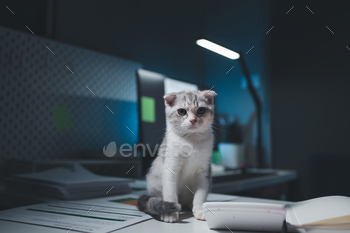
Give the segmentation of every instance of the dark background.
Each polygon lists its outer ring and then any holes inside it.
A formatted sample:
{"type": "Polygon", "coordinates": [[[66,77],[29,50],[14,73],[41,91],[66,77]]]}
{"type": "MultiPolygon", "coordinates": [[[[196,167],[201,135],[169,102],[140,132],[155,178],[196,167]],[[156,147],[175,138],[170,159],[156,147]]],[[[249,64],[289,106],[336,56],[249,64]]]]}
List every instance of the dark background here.
{"type": "MultiPolygon", "coordinates": [[[[195,45],[195,40],[203,37],[234,50],[246,52],[255,47],[245,56],[251,73],[257,76],[257,90],[263,102],[263,141],[266,167],[297,170],[299,175],[289,192],[289,199],[295,201],[310,198],[309,189],[310,168],[307,164],[308,157],[315,154],[349,154],[350,114],[349,106],[350,94],[349,67],[350,49],[350,1],[258,1],[254,0],[228,1],[104,1],[40,0],[30,1],[18,0],[16,1],[0,1],[0,25],[29,33],[26,24],[36,35],[143,63],[143,68],[184,80],[215,87],[218,94],[218,113],[239,117],[242,125],[247,124],[254,110],[254,106],[247,90],[242,87],[242,74],[237,61],[230,60],[207,51],[195,45]],[[14,16],[5,6],[15,12],[14,16]],[[235,67],[227,74],[225,73],[233,66],[235,67]]],[[[323,172],[319,179],[325,179],[341,168],[346,169],[347,163],[335,163],[323,172]]],[[[348,183],[339,183],[345,187],[348,183]]]]}
{"type": "MultiPolygon", "coordinates": [[[[272,166],[291,169],[297,169],[299,173],[299,180],[292,191],[296,199],[304,198],[308,187],[306,181],[308,177],[307,157],[314,154],[349,154],[350,125],[349,124],[350,112],[348,107],[350,98],[350,88],[348,63],[350,58],[349,42],[350,37],[349,2],[345,1],[330,2],[326,1],[297,1],[293,10],[286,15],[281,9],[287,9],[288,2],[272,4],[271,24],[275,25],[276,30],[271,39],[271,105],[272,145],[273,149],[272,166]],[[314,13],[310,12],[305,6],[306,4],[314,13]],[[330,28],[334,34],[329,31],[326,26],[330,28]]],[[[319,179],[325,179],[335,173],[348,168],[349,161],[345,164],[331,165],[333,160],[329,159],[329,166],[319,175],[319,179]]],[[[350,178],[348,172],[343,181],[339,180],[340,184],[347,186],[344,180],[350,178]]]]}

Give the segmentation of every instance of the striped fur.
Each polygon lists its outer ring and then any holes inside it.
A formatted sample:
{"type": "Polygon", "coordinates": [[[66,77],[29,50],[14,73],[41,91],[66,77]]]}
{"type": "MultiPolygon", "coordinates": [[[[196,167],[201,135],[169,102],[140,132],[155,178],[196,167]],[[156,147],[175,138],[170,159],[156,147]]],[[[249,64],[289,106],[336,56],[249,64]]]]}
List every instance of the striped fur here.
{"type": "Polygon", "coordinates": [[[169,214],[175,212],[177,212],[181,210],[181,205],[173,202],[167,202],[162,200],[162,198],[158,197],[154,197],[147,195],[143,195],[139,197],[137,205],[138,209],[146,213],[153,215],[169,214]]]}

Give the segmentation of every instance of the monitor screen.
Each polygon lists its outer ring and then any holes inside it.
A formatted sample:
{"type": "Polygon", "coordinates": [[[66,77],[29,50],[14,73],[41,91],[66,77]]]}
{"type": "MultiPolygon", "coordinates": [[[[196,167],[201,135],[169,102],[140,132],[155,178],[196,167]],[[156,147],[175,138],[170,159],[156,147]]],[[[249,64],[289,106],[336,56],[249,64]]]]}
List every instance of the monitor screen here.
{"type": "Polygon", "coordinates": [[[139,143],[148,144],[151,149],[155,148],[157,144],[160,144],[163,138],[166,128],[165,106],[163,96],[166,94],[176,92],[180,92],[184,90],[198,90],[198,86],[195,84],[174,79],[161,74],[141,69],[137,70],[138,84],[138,92],[139,114],[139,143]]]}
{"type": "Polygon", "coordinates": [[[170,78],[165,77],[164,80],[164,94],[172,93],[176,92],[180,92],[186,90],[198,90],[198,86],[194,84],[177,80],[170,78]]]}
{"type": "MultiPolygon", "coordinates": [[[[166,131],[166,123],[165,108],[163,96],[166,94],[174,92],[179,92],[185,90],[198,90],[198,86],[195,84],[174,79],[161,74],[141,69],[137,70],[138,101],[139,121],[139,143],[146,145],[153,151],[157,147],[157,143],[160,146],[166,131]]],[[[149,168],[150,162],[155,158],[156,154],[152,158],[146,149],[146,154],[142,154],[143,160],[143,174],[148,166],[149,168]]]]}

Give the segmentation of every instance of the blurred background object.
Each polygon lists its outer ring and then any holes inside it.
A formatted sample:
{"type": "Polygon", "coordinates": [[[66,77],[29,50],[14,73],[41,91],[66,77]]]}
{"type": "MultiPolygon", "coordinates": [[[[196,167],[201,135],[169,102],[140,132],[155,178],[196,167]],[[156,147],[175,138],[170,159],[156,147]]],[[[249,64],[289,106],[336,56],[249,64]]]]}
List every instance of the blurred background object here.
{"type": "MultiPolygon", "coordinates": [[[[74,160],[98,174],[137,178],[144,176],[145,168],[140,153],[124,159],[118,151],[113,157],[105,157],[102,149],[114,141],[118,149],[125,143],[138,144],[140,129],[136,71],[140,68],[196,85],[200,89],[213,87],[218,94],[216,105],[217,117],[214,124],[216,140],[215,146],[216,162],[220,162],[217,144],[221,142],[234,143],[243,147],[244,161],[247,167],[254,168],[258,165],[256,156],[257,114],[238,60],[231,60],[206,50],[196,45],[197,39],[206,38],[230,49],[243,52],[251,75],[253,86],[261,100],[263,168],[270,169],[267,174],[285,174],[282,170],[295,171],[285,182],[289,182],[288,188],[272,186],[265,190],[248,194],[262,197],[268,193],[275,197],[296,201],[323,194],[320,187],[326,186],[316,174],[337,174],[341,177],[347,176],[346,169],[337,169],[336,164],[343,163],[342,159],[336,160],[326,169],[320,162],[308,156],[316,154],[341,155],[346,159],[350,152],[348,145],[350,133],[349,117],[350,85],[348,65],[350,48],[349,42],[350,3],[344,0],[335,2],[323,1],[300,1],[258,1],[254,0],[186,1],[167,2],[152,0],[148,1],[44,0],[26,1],[22,0],[0,2],[0,167],[1,179],[13,174],[39,171],[63,165],[74,160]]],[[[244,176],[215,177],[217,182],[244,178],[244,176]]],[[[346,186],[340,178],[339,186],[346,186]]],[[[336,179],[324,181],[333,184],[336,179]]],[[[158,132],[161,141],[163,132],[158,132]]],[[[344,193],[340,189],[334,193],[344,193]]],[[[220,190],[226,191],[223,185],[220,190]]]]}

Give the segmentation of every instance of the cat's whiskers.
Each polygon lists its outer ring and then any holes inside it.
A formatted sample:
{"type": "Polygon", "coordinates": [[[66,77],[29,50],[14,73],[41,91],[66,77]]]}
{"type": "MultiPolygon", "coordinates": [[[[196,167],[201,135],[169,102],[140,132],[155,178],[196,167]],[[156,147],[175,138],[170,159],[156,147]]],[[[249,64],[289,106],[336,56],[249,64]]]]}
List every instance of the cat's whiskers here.
{"type": "Polygon", "coordinates": [[[229,131],[225,129],[223,129],[220,127],[212,126],[212,129],[215,129],[221,131],[219,132],[229,133],[229,131]]]}
{"type": "Polygon", "coordinates": [[[162,128],[163,129],[157,130],[157,132],[161,132],[166,130],[166,126],[162,128]]]}

